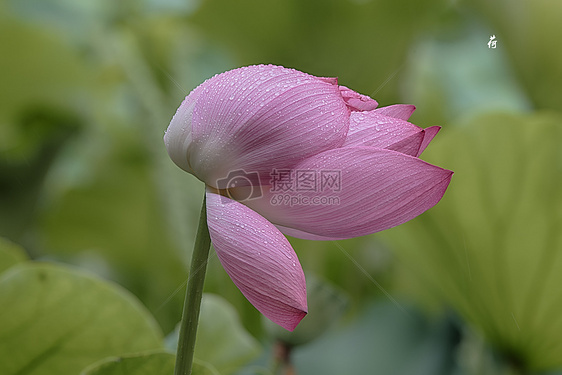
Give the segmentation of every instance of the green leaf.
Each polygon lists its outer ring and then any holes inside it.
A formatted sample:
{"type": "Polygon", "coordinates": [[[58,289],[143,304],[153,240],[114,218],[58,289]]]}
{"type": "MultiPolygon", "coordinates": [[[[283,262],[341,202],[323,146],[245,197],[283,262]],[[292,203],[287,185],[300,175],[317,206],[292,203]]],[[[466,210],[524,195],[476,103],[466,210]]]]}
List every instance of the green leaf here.
{"type": "Polygon", "coordinates": [[[454,344],[456,339],[450,324],[447,320],[430,321],[418,311],[406,305],[399,305],[386,301],[369,304],[351,323],[332,330],[316,340],[306,345],[294,348],[292,354],[293,363],[299,374],[321,374],[325,375],[348,374],[381,374],[404,375],[408,374],[425,375],[449,375],[453,373],[451,366],[455,351],[454,344]]]}
{"type": "MultiPolygon", "coordinates": [[[[210,364],[219,373],[223,375],[231,374],[259,355],[261,349],[259,343],[250,335],[244,329],[240,323],[237,313],[231,305],[221,297],[211,294],[203,294],[199,325],[195,350],[195,357],[199,362],[210,364]]],[[[176,331],[167,338],[170,347],[176,345],[178,336],[176,331]]]]}
{"type": "Polygon", "coordinates": [[[27,256],[24,250],[19,246],[1,237],[0,238],[0,274],[11,267],[26,260],[27,256]]]}
{"type": "Polygon", "coordinates": [[[170,352],[151,352],[128,356],[112,357],[106,358],[90,366],[80,373],[82,375],[168,375],[172,375],[174,370],[175,360],[175,355],[170,352]]]}
{"type": "MultiPolygon", "coordinates": [[[[162,351],[157,351],[128,356],[113,357],[109,357],[90,366],[83,371],[80,375],[173,375],[175,364],[175,355],[171,353],[162,351]]],[[[206,364],[195,362],[192,371],[192,375],[217,375],[218,372],[206,364]]]]}
{"type": "MultiPolygon", "coordinates": [[[[68,168],[76,173],[67,177],[68,181],[52,179],[47,187],[58,193],[50,198],[50,205],[40,214],[39,229],[46,252],[51,256],[60,257],[71,262],[93,253],[111,266],[112,276],[141,299],[155,315],[164,330],[169,331],[175,327],[182,304],[181,294],[162,305],[167,297],[185,278],[187,266],[178,259],[179,252],[173,240],[174,236],[181,237],[186,250],[191,246],[192,237],[171,230],[177,227],[168,221],[183,222],[163,211],[154,177],[151,172],[146,146],[139,138],[139,132],[125,132],[115,137],[102,137],[93,142],[75,144],[76,149],[69,159],[77,164],[68,168]],[[98,153],[94,158],[91,153],[98,153]]],[[[176,201],[178,210],[197,215],[200,203],[192,199],[197,209],[192,211],[180,201],[176,201]]],[[[165,186],[175,193],[176,186],[171,184],[165,186]]],[[[158,144],[163,153],[166,148],[158,144]]],[[[196,228],[196,224],[185,228],[196,228]]],[[[166,183],[161,179],[156,183],[166,183]]],[[[192,180],[192,186],[198,185],[192,180]]],[[[185,172],[183,177],[189,179],[185,172]]]]}
{"type": "Polygon", "coordinates": [[[162,347],[161,332],[144,307],[130,294],[116,285],[77,270],[54,264],[29,262],[11,268],[0,276],[0,322],[0,373],[4,375],[19,374],[34,375],[75,374],[88,365],[107,356],[138,352],[162,347]]]}
{"type": "Polygon", "coordinates": [[[209,294],[205,294],[201,308],[201,316],[199,324],[199,332],[197,336],[195,355],[197,359],[210,363],[223,375],[232,373],[245,364],[259,355],[260,347],[257,341],[250,335],[246,332],[240,323],[236,312],[231,305],[222,298],[216,295],[209,294]]]}
{"type": "Polygon", "coordinates": [[[408,272],[415,276],[419,290],[426,290],[454,307],[480,330],[511,361],[515,360],[528,368],[542,370],[562,366],[562,314],[562,230],[562,150],[560,143],[562,136],[562,117],[550,114],[514,115],[497,113],[480,116],[454,129],[446,129],[424,155],[431,162],[455,171],[450,187],[440,203],[419,218],[387,232],[402,257],[408,272]]]}

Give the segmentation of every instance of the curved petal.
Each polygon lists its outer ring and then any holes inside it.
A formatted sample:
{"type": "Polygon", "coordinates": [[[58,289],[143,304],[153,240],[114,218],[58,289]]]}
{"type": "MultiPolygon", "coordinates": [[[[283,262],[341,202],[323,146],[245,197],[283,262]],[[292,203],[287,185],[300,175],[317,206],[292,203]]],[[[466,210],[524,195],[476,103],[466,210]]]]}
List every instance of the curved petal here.
{"type": "Polygon", "coordinates": [[[433,139],[438,132],[440,131],[441,127],[439,126],[430,126],[432,127],[425,128],[424,131],[424,137],[419,149],[419,150],[416,156],[420,156],[421,154],[433,139]]]}
{"type": "Polygon", "coordinates": [[[403,120],[408,120],[416,108],[414,105],[402,104],[397,104],[375,109],[374,111],[379,114],[403,120]]]}
{"type": "Polygon", "coordinates": [[[297,256],[288,241],[273,225],[260,215],[242,204],[211,192],[207,192],[207,217],[211,239],[222,265],[233,281],[248,300],[263,314],[272,321],[289,330],[293,330],[307,313],[306,289],[305,278],[297,256]]]}
{"type": "Polygon", "coordinates": [[[352,111],[368,111],[373,110],[379,105],[376,101],[368,96],[360,94],[344,86],[339,86],[341,94],[344,100],[348,106],[352,111]]]}
{"type": "Polygon", "coordinates": [[[164,140],[167,151],[171,159],[182,169],[190,173],[194,173],[189,164],[188,155],[188,150],[192,141],[192,117],[193,111],[196,101],[203,91],[201,85],[196,88],[186,97],[178,108],[171,121],[164,135],[164,140]]]}
{"type": "Polygon", "coordinates": [[[316,175],[316,191],[276,191],[275,186],[271,189],[265,190],[261,198],[245,202],[249,206],[278,226],[283,232],[283,226],[297,231],[287,231],[287,234],[303,238],[311,238],[301,232],[329,239],[337,238],[341,239],[362,236],[393,227],[412,219],[435,205],[442,197],[450,181],[453,172],[437,167],[417,158],[394,151],[367,147],[348,147],[328,151],[308,159],[296,166],[296,171],[316,175]]]}
{"type": "Polygon", "coordinates": [[[192,117],[192,143],[188,157],[195,174],[208,185],[221,189],[226,186],[218,186],[218,181],[225,181],[231,172],[242,170],[268,176],[272,168],[289,168],[308,157],[328,149],[341,146],[345,138],[349,124],[349,111],[340,93],[338,86],[302,72],[277,66],[265,66],[261,65],[241,68],[226,72],[211,78],[203,84],[203,91],[197,100],[192,117]]]}
{"type": "Polygon", "coordinates": [[[419,127],[404,120],[379,114],[376,110],[369,112],[352,112],[350,118],[350,125],[347,137],[344,143],[343,147],[367,146],[392,150],[400,152],[408,155],[419,156],[421,146],[425,138],[424,129],[419,127]]]}

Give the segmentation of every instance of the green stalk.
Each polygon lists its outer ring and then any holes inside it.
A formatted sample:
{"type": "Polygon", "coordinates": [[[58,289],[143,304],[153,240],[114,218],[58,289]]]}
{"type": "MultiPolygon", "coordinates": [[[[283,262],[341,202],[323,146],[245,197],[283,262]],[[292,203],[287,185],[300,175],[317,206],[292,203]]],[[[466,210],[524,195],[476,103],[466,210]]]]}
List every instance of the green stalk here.
{"type": "Polygon", "coordinates": [[[190,375],[192,371],[193,359],[201,302],[210,246],[211,242],[207,223],[206,210],[206,199],[204,198],[192,257],[191,264],[183,310],[179,334],[175,371],[174,375],[190,375]]]}

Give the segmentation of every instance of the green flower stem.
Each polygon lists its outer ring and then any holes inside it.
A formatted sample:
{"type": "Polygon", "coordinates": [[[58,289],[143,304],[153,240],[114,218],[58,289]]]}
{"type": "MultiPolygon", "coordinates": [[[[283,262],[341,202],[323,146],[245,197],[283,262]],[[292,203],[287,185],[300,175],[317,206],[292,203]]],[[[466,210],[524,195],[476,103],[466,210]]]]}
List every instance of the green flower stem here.
{"type": "Polygon", "coordinates": [[[180,327],[175,370],[174,375],[190,375],[192,371],[193,358],[202,296],[210,246],[211,242],[207,223],[206,206],[206,200],[204,197],[191,263],[190,272],[188,280],[186,294],[180,327]]]}

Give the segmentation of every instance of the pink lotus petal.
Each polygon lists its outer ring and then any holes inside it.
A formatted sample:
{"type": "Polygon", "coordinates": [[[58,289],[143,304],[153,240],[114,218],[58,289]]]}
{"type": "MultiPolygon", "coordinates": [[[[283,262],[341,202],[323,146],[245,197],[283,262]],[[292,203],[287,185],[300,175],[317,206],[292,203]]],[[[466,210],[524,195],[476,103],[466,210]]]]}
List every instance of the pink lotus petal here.
{"type": "Polygon", "coordinates": [[[368,111],[373,110],[377,107],[378,103],[373,99],[368,96],[360,94],[344,86],[340,86],[341,95],[348,106],[352,111],[368,111]]]}
{"type": "Polygon", "coordinates": [[[306,288],[305,277],[296,254],[287,240],[278,229],[259,214],[242,204],[211,192],[207,192],[207,214],[211,240],[222,265],[233,281],[248,300],[266,317],[288,330],[292,331],[307,313],[306,288]]]}
{"type": "Polygon", "coordinates": [[[400,104],[396,104],[388,106],[384,107],[378,108],[374,111],[379,114],[404,120],[408,120],[416,108],[414,105],[400,104]]]}
{"type": "Polygon", "coordinates": [[[345,238],[329,237],[318,235],[316,235],[296,229],[292,228],[284,227],[280,225],[275,226],[284,234],[293,237],[308,240],[323,241],[340,240],[345,238]]]}
{"type": "Polygon", "coordinates": [[[191,121],[193,109],[197,100],[202,92],[202,86],[197,86],[184,100],[177,110],[171,121],[169,126],[164,136],[164,140],[166,148],[171,159],[181,168],[190,173],[194,173],[189,164],[188,158],[189,150],[192,140],[192,126],[191,121]]]}
{"type": "Polygon", "coordinates": [[[368,112],[351,112],[349,131],[343,147],[367,146],[394,150],[408,155],[417,156],[423,141],[425,137],[423,129],[406,121],[395,118],[382,115],[375,111],[368,112]]]}
{"type": "Polygon", "coordinates": [[[281,193],[264,189],[264,194],[262,198],[244,202],[276,225],[297,230],[287,234],[304,238],[310,237],[299,235],[298,231],[326,238],[351,238],[366,235],[396,226],[414,218],[435,205],[442,197],[451,179],[452,172],[430,164],[417,158],[394,151],[367,147],[347,147],[328,151],[308,159],[296,166],[295,170],[320,172],[325,171],[341,171],[340,189],[332,189],[326,185],[321,191],[320,181],[316,192],[305,192],[281,193]],[[298,198],[292,203],[289,198],[285,204],[273,204],[275,194],[288,194],[298,198]]]}
{"type": "Polygon", "coordinates": [[[338,78],[336,77],[316,77],[319,79],[323,81],[324,82],[329,83],[333,85],[337,85],[338,83],[338,78]]]}
{"type": "Polygon", "coordinates": [[[421,154],[433,139],[438,132],[440,131],[441,127],[439,126],[433,126],[424,129],[424,137],[419,149],[419,150],[416,156],[420,156],[421,154]]]}
{"type": "Polygon", "coordinates": [[[208,185],[220,188],[216,181],[225,179],[230,172],[243,169],[268,177],[272,168],[290,168],[299,161],[318,153],[342,145],[349,126],[349,111],[341,96],[338,86],[301,72],[277,66],[265,66],[261,65],[241,68],[225,72],[210,79],[202,84],[202,91],[193,110],[192,121],[192,143],[189,156],[190,164],[196,175],[208,185]]]}

